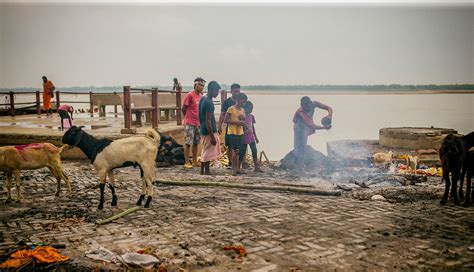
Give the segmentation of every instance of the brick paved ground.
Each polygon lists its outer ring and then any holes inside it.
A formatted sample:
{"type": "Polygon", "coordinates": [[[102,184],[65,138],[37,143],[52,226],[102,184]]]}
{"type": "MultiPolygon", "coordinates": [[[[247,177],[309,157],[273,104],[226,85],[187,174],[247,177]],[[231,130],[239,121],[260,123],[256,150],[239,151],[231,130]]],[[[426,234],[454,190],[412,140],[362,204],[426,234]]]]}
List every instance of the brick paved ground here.
{"type": "MultiPolygon", "coordinates": [[[[136,169],[121,170],[117,175],[118,207],[110,207],[110,191],[106,196],[107,205],[102,212],[96,209],[99,197],[96,177],[89,164],[73,162],[65,162],[65,172],[73,180],[73,197],[65,196],[65,187],[60,198],[54,198],[55,184],[47,170],[27,171],[22,174],[24,201],[20,204],[0,204],[0,251],[3,252],[18,239],[65,243],[68,247],[61,252],[73,258],[72,266],[89,268],[102,267],[114,269],[121,266],[97,262],[84,257],[84,252],[98,244],[118,254],[151,247],[169,271],[175,271],[179,269],[219,271],[251,270],[260,271],[305,271],[323,269],[370,270],[455,269],[472,271],[474,267],[474,253],[467,248],[474,245],[474,207],[466,208],[438,204],[442,186],[437,178],[422,186],[377,189],[345,194],[341,197],[321,197],[302,194],[200,187],[155,186],[155,196],[150,209],[142,209],[114,223],[98,227],[93,222],[133,206],[139,195],[139,175],[136,169]],[[240,259],[222,249],[226,245],[243,245],[248,251],[248,256],[240,259]],[[382,193],[389,201],[365,201],[373,193],[382,193]]],[[[298,181],[270,178],[278,174],[271,170],[266,176],[239,178],[220,176],[213,179],[231,182],[284,182],[303,185],[308,183],[298,181]]],[[[175,169],[157,169],[157,179],[183,178],[183,170],[175,169]]],[[[199,179],[197,175],[185,175],[191,179],[199,179]]],[[[7,194],[1,193],[0,200],[4,201],[7,194]]]]}

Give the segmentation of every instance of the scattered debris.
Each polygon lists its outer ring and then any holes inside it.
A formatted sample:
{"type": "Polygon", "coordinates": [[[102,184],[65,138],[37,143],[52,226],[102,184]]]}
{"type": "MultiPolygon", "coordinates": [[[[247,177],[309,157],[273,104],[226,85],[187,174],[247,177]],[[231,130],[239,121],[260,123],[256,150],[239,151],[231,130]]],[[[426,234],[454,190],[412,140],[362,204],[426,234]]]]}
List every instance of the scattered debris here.
{"type": "MultiPolygon", "coordinates": [[[[227,148],[224,143],[221,143],[221,156],[218,160],[212,161],[210,165],[215,169],[221,168],[225,168],[229,166],[229,159],[227,155],[227,148]]],[[[254,163],[251,154],[247,152],[244,156],[243,163],[243,167],[246,168],[253,168],[254,163]]],[[[263,164],[267,165],[271,164],[270,160],[269,160],[264,151],[260,151],[260,157],[259,162],[262,166],[263,164]],[[266,160],[262,162],[262,155],[265,159],[266,160]]],[[[199,162],[200,161],[201,157],[198,157],[199,162]]]]}
{"type": "Polygon", "coordinates": [[[183,248],[181,249],[189,250],[189,244],[186,242],[181,242],[183,243],[179,243],[179,247],[183,248]]]}
{"type": "Polygon", "coordinates": [[[222,249],[227,250],[231,250],[239,254],[237,257],[238,259],[242,259],[240,258],[247,256],[247,252],[245,248],[242,246],[226,246],[222,249]]]}
{"type": "Polygon", "coordinates": [[[129,265],[132,265],[139,266],[145,269],[151,269],[157,263],[159,263],[159,260],[155,257],[151,255],[146,254],[132,253],[126,253],[121,256],[123,262],[129,265]]]}
{"type": "Polygon", "coordinates": [[[75,226],[73,225],[81,224],[85,222],[85,218],[84,217],[81,217],[77,218],[66,218],[61,221],[62,222],[54,223],[50,223],[45,227],[49,230],[52,230],[59,227],[59,226],[64,227],[75,226]]]}
{"type": "Polygon", "coordinates": [[[350,191],[353,189],[345,185],[337,184],[336,187],[336,189],[340,189],[344,191],[350,191]]]}
{"type": "Polygon", "coordinates": [[[354,183],[362,188],[369,188],[369,187],[365,182],[355,181],[354,183]]]}
{"type": "Polygon", "coordinates": [[[61,243],[52,243],[52,244],[40,242],[28,242],[24,240],[21,240],[16,243],[17,246],[29,248],[33,250],[34,249],[39,246],[47,246],[52,247],[58,249],[66,248],[66,245],[61,243]]]}
{"type": "Polygon", "coordinates": [[[371,198],[371,200],[378,201],[385,201],[386,199],[381,195],[373,195],[371,198]]]}
{"type": "Polygon", "coordinates": [[[142,206],[137,206],[132,208],[131,208],[124,211],[118,214],[103,220],[100,220],[96,221],[97,226],[98,225],[102,225],[113,221],[122,217],[126,215],[134,212],[140,209],[141,207],[142,206]]]}
{"type": "Polygon", "coordinates": [[[147,247],[147,248],[135,251],[137,252],[135,253],[144,254],[152,255],[152,254],[154,250],[150,247],[147,247]]]}
{"type": "Polygon", "coordinates": [[[114,253],[107,249],[101,246],[98,247],[90,250],[86,252],[85,251],[85,256],[92,259],[112,263],[118,263],[120,262],[116,255],[114,253]]]}
{"type": "Polygon", "coordinates": [[[408,168],[407,166],[403,164],[399,164],[398,166],[397,173],[404,174],[413,174],[429,176],[442,176],[442,169],[441,167],[435,168],[437,167],[431,167],[424,169],[416,169],[416,170],[408,168]]]}

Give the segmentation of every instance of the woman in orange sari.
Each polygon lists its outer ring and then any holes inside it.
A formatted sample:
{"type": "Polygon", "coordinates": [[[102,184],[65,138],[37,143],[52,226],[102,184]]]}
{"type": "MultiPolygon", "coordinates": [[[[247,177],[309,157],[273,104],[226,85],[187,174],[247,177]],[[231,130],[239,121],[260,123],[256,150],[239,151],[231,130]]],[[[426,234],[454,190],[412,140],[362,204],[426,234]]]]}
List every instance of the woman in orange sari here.
{"type": "Polygon", "coordinates": [[[43,108],[47,115],[48,116],[50,116],[52,113],[52,106],[51,99],[54,95],[55,86],[53,84],[50,80],[48,80],[46,76],[44,76],[42,77],[43,81],[43,108]]]}

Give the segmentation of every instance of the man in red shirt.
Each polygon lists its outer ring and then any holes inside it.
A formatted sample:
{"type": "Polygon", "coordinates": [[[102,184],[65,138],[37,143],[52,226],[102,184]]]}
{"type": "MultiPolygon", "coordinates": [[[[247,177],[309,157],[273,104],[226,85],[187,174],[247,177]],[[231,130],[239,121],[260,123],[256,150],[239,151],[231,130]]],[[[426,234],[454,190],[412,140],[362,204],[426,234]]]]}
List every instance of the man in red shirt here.
{"type": "Polygon", "coordinates": [[[185,140],[184,151],[185,162],[184,167],[186,169],[190,169],[199,164],[197,160],[198,154],[198,146],[200,142],[200,125],[198,109],[200,100],[202,96],[202,92],[204,88],[205,84],[205,80],[199,77],[194,80],[194,89],[185,96],[183,103],[182,110],[184,117],[184,136],[185,140]],[[189,158],[189,151],[192,146],[193,163],[191,165],[189,158]]]}

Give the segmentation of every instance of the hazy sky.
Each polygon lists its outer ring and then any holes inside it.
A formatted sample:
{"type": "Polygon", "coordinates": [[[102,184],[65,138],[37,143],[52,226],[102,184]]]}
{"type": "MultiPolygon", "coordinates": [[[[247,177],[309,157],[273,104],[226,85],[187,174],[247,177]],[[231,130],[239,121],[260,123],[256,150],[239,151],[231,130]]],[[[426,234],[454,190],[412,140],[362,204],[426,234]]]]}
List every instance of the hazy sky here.
{"type": "Polygon", "coordinates": [[[417,84],[474,83],[474,30],[474,5],[454,6],[391,6],[265,5],[222,5],[94,4],[31,4],[0,4],[0,87],[36,87],[41,84],[41,75],[47,75],[57,86],[170,85],[173,77],[177,77],[186,85],[190,85],[196,76],[225,83],[239,82],[243,85],[276,84],[417,84]]]}

